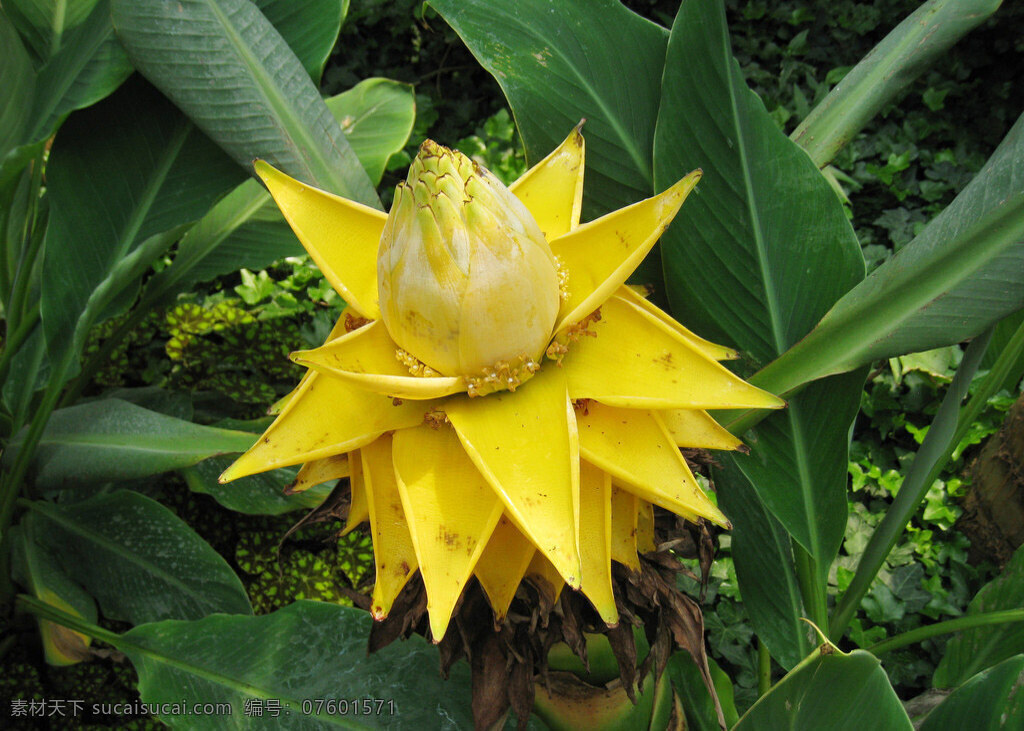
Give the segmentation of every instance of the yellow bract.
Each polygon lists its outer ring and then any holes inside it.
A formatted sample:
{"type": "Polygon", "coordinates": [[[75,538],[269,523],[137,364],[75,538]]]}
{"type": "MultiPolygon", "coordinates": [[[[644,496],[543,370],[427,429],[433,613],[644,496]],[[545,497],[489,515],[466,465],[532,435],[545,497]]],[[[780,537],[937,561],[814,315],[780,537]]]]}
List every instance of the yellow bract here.
{"type": "Polygon", "coordinates": [[[707,414],[707,408],[779,408],[783,402],[741,380],[716,362],[737,355],[690,332],[623,283],[664,231],[701,175],[695,171],[661,194],[580,226],[584,143],[578,127],[565,142],[508,189],[468,158],[426,143],[389,216],[311,188],[260,162],[256,168],[299,237],[337,291],[363,319],[339,322],[323,347],[293,354],[294,360],[311,368],[297,389],[279,403],[280,415],[258,442],[223,474],[222,482],[280,466],[305,463],[293,490],[345,475],[351,480],[351,505],[346,531],[368,520],[374,545],[377,582],[371,604],[375,618],[383,618],[417,569],[425,584],[432,637],[440,641],[467,582],[475,574],[501,622],[525,576],[556,598],[566,584],[585,593],[607,624],[618,622],[610,562],[638,569],[640,552],[654,550],[653,504],[692,520],[703,517],[726,527],[729,521],[697,484],[678,447],[737,449],[742,445],[707,414]]]}

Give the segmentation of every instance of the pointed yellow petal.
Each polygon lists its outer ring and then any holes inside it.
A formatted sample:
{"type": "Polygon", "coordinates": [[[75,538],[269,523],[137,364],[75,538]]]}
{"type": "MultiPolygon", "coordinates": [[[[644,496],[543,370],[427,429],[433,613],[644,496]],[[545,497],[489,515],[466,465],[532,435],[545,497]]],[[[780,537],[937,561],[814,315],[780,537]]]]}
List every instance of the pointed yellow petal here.
{"type": "MultiPolygon", "coordinates": [[[[267,414],[276,416],[282,411],[287,404],[301,389],[308,379],[316,374],[312,369],[306,371],[299,383],[294,389],[276,402],[268,409],[267,414]]],[[[346,334],[349,323],[349,314],[346,307],[341,314],[329,333],[326,342],[330,342],[333,340],[346,334]]]]}
{"type": "Polygon", "coordinates": [[[580,226],[569,233],[550,242],[553,253],[560,258],[567,271],[569,295],[562,305],[556,332],[590,314],[621,285],[639,264],[671,221],[686,197],[700,178],[701,172],[697,169],[663,193],[614,212],[580,226]]]}
{"type": "Polygon", "coordinates": [[[301,467],[294,482],[287,487],[288,494],[293,494],[304,491],[312,487],[334,479],[338,479],[350,476],[349,458],[347,454],[340,454],[308,462],[301,467]]]}
{"type": "Polygon", "coordinates": [[[637,548],[640,553],[648,553],[656,550],[654,530],[654,518],[653,505],[649,502],[644,500],[638,499],[637,516],[637,548]]]}
{"type": "Polygon", "coordinates": [[[534,581],[534,584],[551,593],[549,597],[553,604],[557,602],[565,583],[562,577],[554,566],[540,551],[535,551],[532,559],[526,571],[526,576],[534,581]]]}
{"type": "Polygon", "coordinates": [[[622,286],[614,293],[620,297],[639,307],[656,318],[690,343],[694,348],[708,357],[716,361],[737,359],[739,354],[736,350],[705,340],[684,327],[667,313],[649,301],[630,286],[622,286]]]}
{"type": "Polygon", "coordinates": [[[716,362],[703,355],[661,322],[638,307],[617,296],[612,296],[601,306],[601,319],[590,328],[597,337],[583,337],[571,344],[562,362],[568,378],[570,396],[574,399],[589,398],[624,408],[778,408],[785,404],[780,398],[747,383],[716,362]]]}
{"type": "Polygon", "coordinates": [[[382,321],[378,320],[335,339],[316,349],[292,353],[291,357],[294,362],[311,367],[318,371],[352,383],[360,388],[391,397],[414,399],[429,399],[442,397],[467,390],[463,378],[453,377],[419,377],[411,375],[407,367],[396,358],[397,346],[389,335],[382,321]]]}
{"type": "Polygon", "coordinates": [[[455,606],[502,514],[502,503],[466,455],[453,429],[444,426],[435,429],[425,425],[396,432],[393,442],[393,461],[403,506],[426,590],[430,626],[435,643],[443,638],[455,606]]]}
{"type": "Polygon", "coordinates": [[[519,528],[554,565],[571,586],[578,587],[580,583],[580,559],[578,551],[579,452],[571,404],[568,400],[562,368],[545,368],[514,392],[498,392],[481,398],[455,397],[445,403],[445,410],[470,457],[501,498],[509,515],[519,528]]]}
{"type": "Polygon", "coordinates": [[[224,482],[271,469],[311,461],[356,449],[372,441],[384,432],[421,424],[425,413],[437,405],[434,401],[406,401],[396,405],[390,398],[365,391],[346,382],[319,374],[313,374],[252,448],[238,458],[219,478],[224,482]]]}
{"type": "Polygon", "coordinates": [[[380,316],[377,301],[377,249],[387,216],[383,212],[318,189],[296,180],[258,159],[254,164],[256,172],[264,182],[296,235],[327,279],[347,303],[365,317],[376,320],[380,316]]]}
{"type": "Polygon", "coordinates": [[[340,535],[345,536],[361,524],[369,520],[369,508],[361,457],[359,449],[351,454],[350,469],[350,504],[346,523],[340,535]]]}
{"type": "Polygon", "coordinates": [[[394,601],[418,566],[410,532],[406,519],[392,460],[392,435],[384,435],[361,450],[364,488],[366,493],[373,544],[376,580],[372,596],[371,613],[377,621],[386,617],[394,601]]]}
{"type": "Polygon", "coordinates": [[[721,426],[705,411],[691,409],[676,409],[658,412],[677,447],[729,450],[743,449],[742,442],[721,426]]]}
{"type": "Polygon", "coordinates": [[[619,619],[612,588],[611,563],[611,492],[611,476],[587,462],[582,462],[580,474],[580,547],[583,575],[581,589],[594,606],[602,620],[609,625],[616,625],[619,619]]]}
{"type": "Polygon", "coordinates": [[[535,553],[534,545],[519,531],[508,517],[503,515],[498,524],[476,566],[474,573],[484,590],[492,607],[497,622],[504,620],[517,589],[535,553]]]}
{"type": "Polygon", "coordinates": [[[581,452],[584,458],[629,485],[635,494],[685,517],[702,516],[727,528],[728,520],[704,493],[690,471],[678,449],[673,443],[664,425],[655,413],[620,409],[591,402],[586,412],[577,414],[581,452]]]}
{"type": "Polygon", "coordinates": [[[583,185],[585,147],[581,122],[556,149],[512,184],[509,188],[531,213],[548,241],[567,233],[578,225],[581,212],[583,185]]]}
{"type": "Polygon", "coordinates": [[[637,526],[638,498],[626,489],[615,486],[612,490],[611,505],[611,558],[635,571],[639,570],[640,566],[637,548],[637,526]]]}

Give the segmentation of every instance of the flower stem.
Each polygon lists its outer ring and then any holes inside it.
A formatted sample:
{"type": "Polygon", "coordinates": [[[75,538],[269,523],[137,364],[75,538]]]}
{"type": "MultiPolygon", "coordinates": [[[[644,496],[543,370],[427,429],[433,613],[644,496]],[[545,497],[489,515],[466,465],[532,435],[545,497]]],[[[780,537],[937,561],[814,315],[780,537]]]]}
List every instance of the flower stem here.
{"type": "Polygon", "coordinates": [[[870,652],[877,655],[911,645],[933,637],[979,627],[1008,623],[1024,621],[1024,609],[1007,610],[981,613],[964,616],[916,628],[879,642],[866,648],[870,652]]]}
{"type": "Polygon", "coordinates": [[[888,555],[960,442],[1024,350],[1024,324],[1013,336],[976,393],[963,408],[958,408],[979,365],[990,338],[991,331],[975,338],[968,348],[937,414],[893,503],[871,536],[859,562],[851,583],[837,604],[832,617],[831,639],[837,642],[842,636],[888,555]],[[953,417],[945,415],[959,409],[952,435],[942,426],[942,422],[953,417]]]}

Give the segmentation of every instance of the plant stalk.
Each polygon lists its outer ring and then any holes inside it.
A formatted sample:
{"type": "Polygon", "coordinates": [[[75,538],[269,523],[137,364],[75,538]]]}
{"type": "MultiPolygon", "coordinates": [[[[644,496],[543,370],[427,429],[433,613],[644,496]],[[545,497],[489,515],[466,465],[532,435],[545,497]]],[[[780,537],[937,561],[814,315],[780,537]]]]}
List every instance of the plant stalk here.
{"type": "Polygon", "coordinates": [[[792,547],[796,572],[805,608],[810,620],[817,626],[821,633],[827,636],[829,623],[826,588],[822,581],[822,577],[815,560],[803,547],[793,540],[792,547]]]}
{"type": "Polygon", "coordinates": [[[20,321],[17,330],[10,334],[4,344],[4,349],[0,357],[0,385],[6,381],[7,372],[14,356],[39,322],[40,312],[38,308],[31,309],[26,317],[20,321]]]}
{"type": "Polygon", "coordinates": [[[991,329],[973,340],[968,348],[946,396],[891,507],[873,533],[858,564],[855,574],[847,590],[839,600],[833,613],[831,638],[837,642],[842,636],[888,555],[967,431],[1024,351],[1024,324],[1013,336],[978,390],[965,407],[959,408],[991,337],[991,329]],[[953,433],[935,427],[955,409],[959,409],[953,433]],[[933,453],[935,460],[928,464],[933,453]]]}
{"type": "MultiPolygon", "coordinates": [[[[0,478],[0,560],[0,572],[9,573],[9,543],[7,539],[14,512],[16,502],[21,492],[23,481],[50,416],[57,404],[61,391],[65,374],[69,368],[74,357],[74,351],[70,348],[63,359],[54,369],[40,404],[31,422],[16,454],[12,468],[0,478]]],[[[9,599],[10,587],[0,587],[4,594],[1,598],[5,600],[9,599]]]]}
{"type": "Polygon", "coordinates": [[[111,645],[116,646],[121,638],[115,633],[55,607],[29,595],[19,594],[16,598],[16,606],[41,619],[50,621],[111,645]]]}
{"type": "Polygon", "coordinates": [[[961,617],[916,628],[879,642],[866,648],[870,652],[877,655],[911,645],[933,637],[979,627],[1016,622],[1024,622],[1024,609],[1007,610],[981,613],[961,617]]]}
{"type": "Polygon", "coordinates": [[[767,647],[760,637],[758,639],[758,697],[765,695],[771,687],[771,657],[767,647]]]}

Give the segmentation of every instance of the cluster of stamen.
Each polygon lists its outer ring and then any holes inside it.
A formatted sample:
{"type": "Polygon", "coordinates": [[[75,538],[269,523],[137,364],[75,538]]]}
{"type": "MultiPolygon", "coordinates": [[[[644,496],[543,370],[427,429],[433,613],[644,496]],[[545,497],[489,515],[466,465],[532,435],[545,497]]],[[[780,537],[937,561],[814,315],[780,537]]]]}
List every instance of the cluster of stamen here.
{"type": "Polygon", "coordinates": [[[560,366],[563,358],[569,351],[569,345],[576,342],[583,336],[596,337],[597,333],[590,327],[601,320],[600,307],[588,315],[577,322],[569,326],[559,333],[546,350],[545,356],[554,361],[560,366]]]}
{"type": "Polygon", "coordinates": [[[449,423],[450,421],[446,413],[440,407],[436,407],[424,414],[424,422],[431,428],[436,430],[449,423]]]}
{"type": "Polygon", "coordinates": [[[515,391],[517,387],[534,375],[540,368],[540,364],[528,356],[521,356],[511,361],[500,361],[488,368],[484,368],[481,376],[469,376],[465,378],[467,386],[467,392],[470,397],[477,397],[501,390],[515,391]]]}
{"type": "Polygon", "coordinates": [[[569,271],[560,257],[555,254],[554,258],[558,279],[558,284],[560,301],[564,304],[569,298],[569,271]]]}
{"type": "Polygon", "coordinates": [[[407,367],[411,375],[418,377],[437,377],[439,373],[425,364],[403,349],[401,348],[396,348],[396,359],[407,367]]]}

